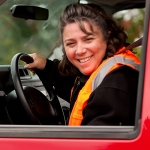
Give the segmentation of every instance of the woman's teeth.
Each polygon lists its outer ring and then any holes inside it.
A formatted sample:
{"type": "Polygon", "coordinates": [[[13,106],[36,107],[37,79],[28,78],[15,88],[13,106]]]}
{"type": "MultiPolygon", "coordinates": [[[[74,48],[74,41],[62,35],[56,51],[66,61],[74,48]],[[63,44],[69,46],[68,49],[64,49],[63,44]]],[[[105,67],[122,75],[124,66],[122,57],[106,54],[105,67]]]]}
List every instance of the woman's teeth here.
{"type": "Polygon", "coordinates": [[[78,61],[81,63],[83,63],[88,61],[89,59],[90,61],[91,56],[86,58],[78,61]]]}

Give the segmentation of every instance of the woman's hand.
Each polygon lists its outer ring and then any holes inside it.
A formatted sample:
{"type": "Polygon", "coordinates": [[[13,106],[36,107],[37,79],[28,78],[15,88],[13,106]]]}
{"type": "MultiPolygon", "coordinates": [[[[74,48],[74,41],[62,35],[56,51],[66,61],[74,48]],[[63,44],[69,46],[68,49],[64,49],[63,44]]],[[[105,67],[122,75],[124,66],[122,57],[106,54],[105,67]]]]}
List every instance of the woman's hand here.
{"type": "Polygon", "coordinates": [[[28,69],[32,72],[34,73],[34,69],[36,68],[42,70],[45,68],[46,63],[46,59],[42,57],[35,53],[31,54],[27,54],[32,57],[34,61],[33,63],[32,63],[27,64],[26,62],[24,68],[28,69]]]}

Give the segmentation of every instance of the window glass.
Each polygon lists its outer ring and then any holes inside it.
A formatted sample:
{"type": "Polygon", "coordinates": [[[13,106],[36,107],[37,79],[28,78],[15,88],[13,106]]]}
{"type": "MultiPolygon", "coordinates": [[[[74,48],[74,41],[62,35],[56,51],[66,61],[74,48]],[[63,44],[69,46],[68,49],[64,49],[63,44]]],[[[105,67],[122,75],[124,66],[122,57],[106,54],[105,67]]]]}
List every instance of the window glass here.
{"type": "MultiPolygon", "coordinates": [[[[114,18],[118,21],[117,22],[123,26],[128,36],[127,42],[131,44],[132,43],[142,37],[143,37],[143,29],[144,19],[145,9],[132,9],[130,10],[126,10],[118,12],[114,14],[114,18]]],[[[138,47],[134,49],[134,51],[139,58],[140,58],[141,51],[141,47],[138,47]]]]}
{"type": "Polygon", "coordinates": [[[56,45],[59,40],[58,27],[58,19],[62,11],[66,5],[72,2],[74,2],[74,0],[65,0],[61,1],[55,0],[41,0],[43,1],[37,0],[32,1],[30,0],[7,0],[0,8],[0,34],[1,32],[0,41],[0,45],[1,45],[0,49],[1,53],[0,58],[0,64],[10,64],[11,59],[17,52],[31,53],[35,52],[43,56],[44,57],[48,57],[48,56],[56,45]],[[48,20],[45,21],[41,20],[27,20],[20,18],[16,18],[12,16],[10,9],[13,5],[17,4],[32,5],[36,6],[40,6],[48,9],[49,11],[49,16],[48,20]]]}

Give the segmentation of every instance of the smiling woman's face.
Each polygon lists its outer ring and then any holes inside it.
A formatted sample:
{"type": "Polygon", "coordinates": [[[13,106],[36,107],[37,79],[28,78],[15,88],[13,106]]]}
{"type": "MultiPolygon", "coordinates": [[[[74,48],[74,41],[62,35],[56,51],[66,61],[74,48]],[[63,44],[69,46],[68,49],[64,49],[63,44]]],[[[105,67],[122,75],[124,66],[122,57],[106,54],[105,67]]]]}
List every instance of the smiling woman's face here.
{"type": "Polygon", "coordinates": [[[87,34],[82,31],[77,23],[70,23],[65,26],[63,34],[63,41],[64,47],[67,57],[72,64],[79,69],[80,72],[85,75],[89,75],[93,73],[98,67],[102,61],[105,55],[106,51],[107,44],[105,40],[103,38],[102,32],[99,30],[97,26],[93,26],[93,30],[94,32],[91,31],[90,26],[87,22],[84,22],[84,26],[87,32],[89,32],[92,34],[87,34]]]}

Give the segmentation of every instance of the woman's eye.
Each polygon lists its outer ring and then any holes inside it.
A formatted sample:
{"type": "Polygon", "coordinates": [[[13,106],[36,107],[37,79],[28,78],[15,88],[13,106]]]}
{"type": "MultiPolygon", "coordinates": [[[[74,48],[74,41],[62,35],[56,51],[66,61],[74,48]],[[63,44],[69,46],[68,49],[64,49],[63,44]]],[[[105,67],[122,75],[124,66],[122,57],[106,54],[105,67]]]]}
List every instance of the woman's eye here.
{"type": "Polygon", "coordinates": [[[86,41],[90,41],[94,39],[92,38],[87,38],[86,41]]]}
{"type": "Polygon", "coordinates": [[[72,43],[68,43],[67,46],[74,44],[72,43]]]}
{"type": "Polygon", "coordinates": [[[75,43],[67,43],[66,46],[71,46],[75,43]]]}

